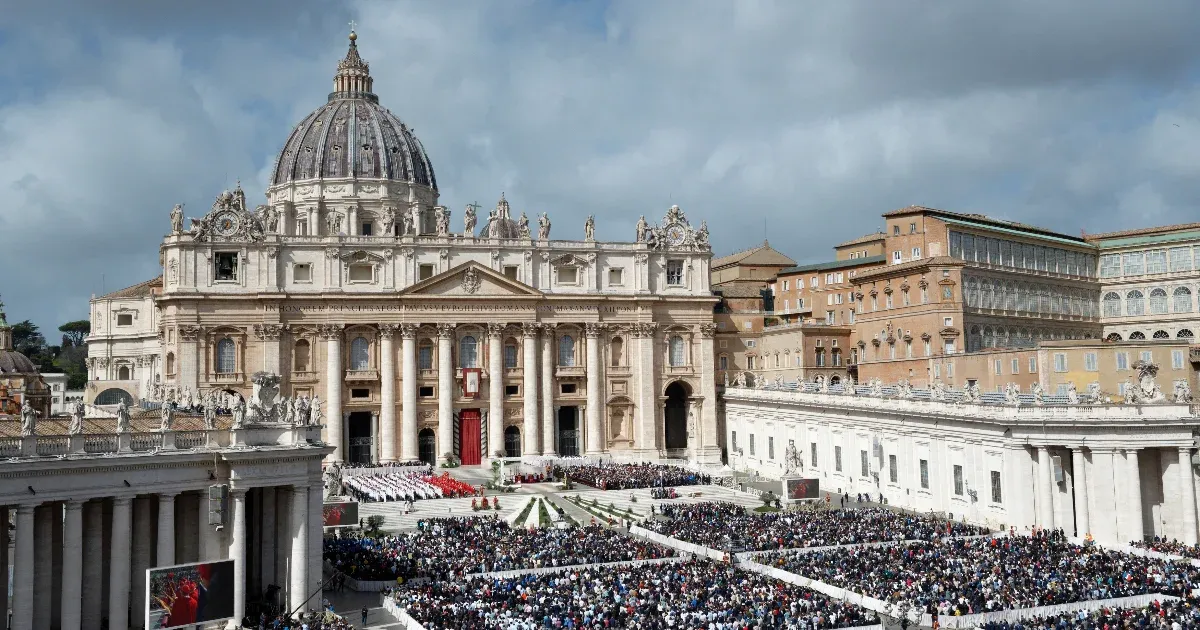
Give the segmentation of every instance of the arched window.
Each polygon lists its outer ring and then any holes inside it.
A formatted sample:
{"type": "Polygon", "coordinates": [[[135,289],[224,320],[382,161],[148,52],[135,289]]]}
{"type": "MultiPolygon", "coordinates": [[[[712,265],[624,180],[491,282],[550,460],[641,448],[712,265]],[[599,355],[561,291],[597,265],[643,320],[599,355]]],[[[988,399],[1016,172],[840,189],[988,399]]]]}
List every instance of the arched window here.
{"type": "Polygon", "coordinates": [[[116,405],[123,401],[128,405],[132,405],[134,402],[131,395],[120,389],[113,388],[102,391],[94,400],[92,404],[99,405],[116,405]]]}
{"type": "Polygon", "coordinates": [[[1193,332],[1188,329],[1182,329],[1176,334],[1176,338],[1183,339],[1189,339],[1194,338],[1193,332]]]}
{"type": "Polygon", "coordinates": [[[983,348],[990,348],[995,347],[994,330],[990,327],[985,327],[983,330],[983,348]]]}
{"type": "Polygon", "coordinates": [[[1139,290],[1130,290],[1126,296],[1126,315],[1134,316],[1137,315],[1143,315],[1145,311],[1145,303],[1144,296],[1139,290]]]}
{"type": "Polygon", "coordinates": [[[367,339],[360,336],[353,340],[350,347],[350,370],[365,370],[369,369],[369,343],[367,339]]]}
{"type": "Polygon", "coordinates": [[[982,343],[982,338],[980,328],[977,326],[972,326],[969,333],[967,342],[969,352],[976,352],[980,350],[982,343]]]}
{"type": "Polygon", "coordinates": [[[966,301],[968,307],[976,308],[979,307],[979,285],[977,279],[972,279],[967,282],[966,301]]]}
{"type": "Polygon", "coordinates": [[[1017,293],[1015,284],[1009,282],[1005,287],[1005,309],[1011,311],[1016,311],[1016,301],[1017,293]]]}
{"type": "MultiPolygon", "coordinates": [[[[684,339],[679,335],[672,335],[669,340],[669,360],[671,366],[676,367],[685,365],[685,346],[684,339]]],[[[776,355],[776,367],[779,367],[778,362],[778,355],[776,355]]]]}
{"type": "Polygon", "coordinates": [[[1179,313],[1192,312],[1192,294],[1189,288],[1183,287],[1177,287],[1173,292],[1172,308],[1173,312],[1179,313]]]}
{"type": "Polygon", "coordinates": [[[1149,301],[1151,314],[1163,314],[1167,313],[1167,294],[1165,290],[1161,288],[1151,289],[1149,301]]]}
{"type": "Polygon", "coordinates": [[[559,365],[565,367],[573,367],[575,364],[575,347],[573,338],[569,335],[563,335],[559,341],[559,365]]]}
{"type": "Polygon", "coordinates": [[[1155,339],[1170,339],[1170,335],[1167,331],[1163,330],[1158,330],[1153,333],[1152,338],[1155,339]]]}
{"type": "Polygon", "coordinates": [[[235,342],[229,338],[224,338],[218,341],[216,348],[216,372],[222,374],[231,374],[236,372],[236,349],[235,342]]]}
{"type": "Polygon", "coordinates": [[[131,368],[127,365],[122,365],[118,367],[117,374],[117,380],[131,380],[131,368]]]}
{"type": "Polygon", "coordinates": [[[1113,317],[1120,316],[1121,312],[1121,305],[1120,296],[1115,292],[1107,292],[1103,298],[1103,315],[1106,317],[1113,317]]]}
{"type": "Polygon", "coordinates": [[[473,368],[477,367],[477,342],[475,337],[467,335],[463,337],[460,341],[459,357],[460,361],[460,367],[469,368],[473,368]]]}
{"type": "Polygon", "coordinates": [[[1122,341],[1122,336],[1117,333],[1111,333],[1105,337],[1105,341],[1110,342],[1117,342],[1122,341]]]}
{"type": "Polygon", "coordinates": [[[1129,340],[1145,340],[1145,334],[1139,331],[1136,331],[1129,334],[1129,340]]]}
{"type": "Polygon", "coordinates": [[[506,457],[513,458],[521,456],[521,438],[520,429],[515,426],[510,426],[504,429],[504,448],[506,457]]]}
{"type": "Polygon", "coordinates": [[[429,339],[425,339],[420,342],[418,350],[418,369],[423,370],[433,370],[433,343],[429,339]]]}
{"type": "Polygon", "coordinates": [[[504,350],[504,367],[507,369],[513,369],[518,367],[519,347],[515,339],[510,338],[505,341],[504,350]]]}
{"type": "Polygon", "coordinates": [[[173,353],[167,353],[165,363],[166,375],[171,376],[175,375],[175,357],[173,353]]]}
{"type": "Polygon", "coordinates": [[[309,371],[311,362],[311,347],[309,341],[302,339],[295,341],[294,349],[293,372],[305,372],[309,371]]]}
{"type": "Polygon", "coordinates": [[[623,361],[623,340],[619,337],[614,337],[610,343],[610,359],[612,367],[618,367],[622,365],[623,361]]]}

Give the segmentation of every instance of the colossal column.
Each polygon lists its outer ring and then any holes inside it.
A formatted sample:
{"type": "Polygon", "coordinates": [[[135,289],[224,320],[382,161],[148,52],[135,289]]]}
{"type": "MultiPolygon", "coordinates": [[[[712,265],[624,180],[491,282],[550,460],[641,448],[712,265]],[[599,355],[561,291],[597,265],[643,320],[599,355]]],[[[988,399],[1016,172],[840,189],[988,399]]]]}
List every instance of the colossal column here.
{"type": "Polygon", "coordinates": [[[489,452],[483,454],[485,458],[490,458],[497,452],[504,452],[503,426],[504,408],[504,370],[502,340],[504,325],[497,323],[488,323],[489,404],[488,425],[487,429],[489,452]]]}
{"type": "Polygon", "coordinates": [[[334,324],[319,325],[319,333],[326,341],[326,349],[327,367],[326,371],[327,403],[328,408],[326,416],[328,441],[335,448],[329,456],[329,461],[333,462],[342,461],[344,450],[342,434],[343,421],[342,414],[342,382],[343,378],[341,345],[342,341],[342,326],[334,324]]]}
{"type": "Polygon", "coordinates": [[[131,550],[132,508],[132,496],[119,496],[112,499],[111,530],[109,588],[109,621],[108,628],[116,630],[129,627],[129,619],[130,577],[131,565],[129,561],[131,550]]]}
{"type": "Polygon", "coordinates": [[[262,590],[271,584],[278,584],[275,572],[275,557],[276,547],[274,539],[276,513],[275,486],[259,487],[260,499],[259,526],[257,530],[262,541],[259,548],[260,558],[258,570],[262,590]]]}
{"type": "Polygon", "coordinates": [[[35,504],[21,504],[17,507],[16,520],[16,535],[14,555],[14,575],[12,587],[13,594],[12,605],[12,630],[32,630],[34,617],[34,589],[35,575],[34,566],[35,504]]]}
{"type": "Polygon", "coordinates": [[[396,461],[395,449],[396,443],[396,421],[395,414],[396,402],[395,397],[396,375],[395,365],[394,334],[397,328],[396,324],[379,324],[381,354],[380,358],[381,368],[381,410],[380,414],[381,454],[381,462],[388,463],[396,461]]]}
{"type": "Polygon", "coordinates": [[[402,400],[401,449],[401,459],[406,462],[416,461],[419,457],[417,430],[417,399],[416,340],[417,326],[413,324],[401,324],[400,329],[402,340],[402,400]]]}
{"type": "Polygon", "coordinates": [[[81,626],[83,570],[83,501],[72,500],[65,503],[63,560],[62,571],[61,630],[78,630],[81,626]]]}
{"type": "Polygon", "coordinates": [[[275,374],[283,374],[283,368],[281,360],[281,338],[283,330],[283,326],[276,324],[256,324],[253,328],[254,335],[259,340],[262,350],[262,356],[263,360],[262,369],[267,372],[275,374]]]}
{"type": "Polygon", "coordinates": [[[1126,479],[1126,486],[1129,490],[1130,521],[1127,539],[1138,542],[1143,541],[1145,537],[1139,461],[1139,451],[1135,449],[1126,449],[1126,464],[1127,468],[1126,479]]]}
{"type": "Polygon", "coordinates": [[[693,451],[699,456],[700,462],[720,464],[720,453],[717,416],[717,402],[713,339],[717,326],[713,323],[700,324],[701,342],[700,346],[701,386],[701,394],[704,399],[698,420],[700,424],[698,435],[700,443],[698,450],[693,446],[693,451]]]}
{"type": "Polygon", "coordinates": [[[1075,516],[1076,536],[1084,538],[1090,531],[1088,495],[1088,486],[1086,478],[1086,461],[1081,446],[1077,446],[1072,449],[1072,475],[1074,484],[1075,504],[1075,516]]]}
{"type": "Polygon", "coordinates": [[[178,386],[182,388],[187,388],[194,392],[198,391],[198,381],[200,367],[199,354],[199,338],[203,331],[199,325],[181,325],[178,330],[179,336],[179,342],[178,373],[179,377],[178,386]]]}
{"type": "Polygon", "coordinates": [[[146,624],[139,611],[145,611],[146,589],[146,570],[151,567],[152,538],[151,533],[151,506],[149,497],[143,497],[134,498],[133,507],[133,518],[131,596],[133,613],[130,620],[132,628],[141,628],[146,624]]]}
{"type": "Polygon", "coordinates": [[[1045,528],[1053,528],[1053,500],[1052,493],[1053,489],[1052,470],[1048,448],[1044,446],[1037,446],[1038,456],[1038,526],[1045,528]]]}
{"type": "Polygon", "coordinates": [[[655,346],[656,322],[633,324],[638,346],[634,372],[634,380],[636,409],[635,426],[637,439],[636,448],[646,457],[655,457],[658,452],[657,441],[658,381],[655,365],[655,358],[658,352],[655,346]]]}
{"type": "Polygon", "coordinates": [[[440,323],[438,327],[438,441],[439,456],[448,453],[458,454],[454,452],[453,439],[453,410],[454,388],[454,371],[452,357],[452,342],[456,325],[452,323],[440,323]]]}
{"type": "Polygon", "coordinates": [[[1190,448],[1181,446],[1178,450],[1178,462],[1180,469],[1180,502],[1182,513],[1182,541],[1188,545],[1197,545],[1197,509],[1195,495],[1195,485],[1190,448]]]}
{"type": "Polygon", "coordinates": [[[229,558],[234,560],[233,591],[234,600],[233,617],[232,627],[240,627],[240,620],[245,616],[246,584],[246,488],[230,488],[230,498],[232,519],[229,552],[229,558]]]}
{"type": "Polygon", "coordinates": [[[595,323],[585,323],[587,374],[586,388],[587,398],[587,410],[586,419],[587,433],[586,440],[587,444],[586,455],[600,455],[604,449],[604,436],[601,428],[603,412],[602,394],[603,380],[601,369],[599,341],[602,325],[595,323]]]}
{"type": "Polygon", "coordinates": [[[55,509],[58,503],[44,503],[36,508],[35,517],[34,598],[35,602],[34,623],[35,630],[49,630],[52,624],[51,615],[54,606],[53,579],[53,532],[55,525],[55,509]]]}
{"type": "Polygon", "coordinates": [[[552,325],[544,324],[543,329],[541,348],[541,380],[542,428],[542,455],[552,457],[557,453],[555,445],[557,437],[555,430],[554,405],[555,371],[553,357],[554,330],[552,325]]]}
{"type": "Polygon", "coordinates": [[[102,621],[103,589],[94,587],[104,581],[103,501],[88,501],[84,506],[84,534],[86,538],[83,554],[83,582],[90,586],[83,591],[82,618],[81,627],[85,630],[99,630],[102,621]]]}
{"type": "Polygon", "coordinates": [[[521,454],[531,456],[538,452],[539,443],[538,439],[539,425],[537,397],[537,374],[538,368],[537,335],[540,325],[535,323],[524,323],[523,328],[523,351],[524,355],[522,396],[523,400],[523,432],[524,444],[521,454]]]}
{"type": "Polygon", "coordinates": [[[297,611],[297,616],[305,610],[308,594],[316,589],[314,584],[310,589],[307,574],[308,561],[307,554],[309,525],[308,520],[308,485],[296,484],[291,487],[291,561],[289,585],[289,609],[297,611]]]}

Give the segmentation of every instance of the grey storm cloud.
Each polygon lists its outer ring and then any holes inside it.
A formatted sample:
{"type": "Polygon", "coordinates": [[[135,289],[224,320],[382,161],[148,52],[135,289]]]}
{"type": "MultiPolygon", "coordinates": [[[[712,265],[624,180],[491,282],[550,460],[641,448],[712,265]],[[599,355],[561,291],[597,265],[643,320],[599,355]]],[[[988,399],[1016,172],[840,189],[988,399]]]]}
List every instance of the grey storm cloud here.
{"type": "Polygon", "coordinates": [[[583,218],[595,213],[599,239],[629,239],[638,216],[659,217],[671,203],[710,223],[718,255],[753,245],[765,238],[801,262],[824,259],[832,244],[876,229],[881,212],[915,203],[1024,221],[1072,233],[1192,221],[1200,188],[1200,36],[1200,2],[1163,0],[1150,5],[1113,0],[977,3],[643,0],[592,2],[518,0],[437,2],[270,0],[178,3],[0,0],[0,264],[10,319],[32,319],[47,329],[86,315],[88,297],[157,275],[157,247],[175,202],[197,217],[238,178],[258,204],[275,157],[293,124],[323,103],[352,18],[382,102],[415,129],[435,164],[443,199],[459,219],[466,203],[493,204],[502,191],[518,211],[550,213],[556,237],[581,237],[583,218]]]}

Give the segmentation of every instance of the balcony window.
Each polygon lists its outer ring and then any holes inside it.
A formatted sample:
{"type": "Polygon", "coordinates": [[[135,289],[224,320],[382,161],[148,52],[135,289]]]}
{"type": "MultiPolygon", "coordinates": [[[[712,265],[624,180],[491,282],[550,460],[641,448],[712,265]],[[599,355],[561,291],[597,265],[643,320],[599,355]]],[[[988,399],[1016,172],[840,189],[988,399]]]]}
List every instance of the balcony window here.
{"type": "Polygon", "coordinates": [[[237,280],[238,262],[238,254],[233,252],[219,252],[215,254],[215,280],[221,282],[231,282],[237,280]]]}
{"type": "Polygon", "coordinates": [[[125,327],[126,326],[132,326],[133,322],[133,315],[130,313],[121,313],[117,315],[117,326],[125,327]]]}
{"type": "Polygon", "coordinates": [[[464,336],[460,341],[460,367],[467,368],[473,368],[477,367],[477,342],[474,336],[464,336]]]}
{"type": "Polygon", "coordinates": [[[507,342],[504,347],[504,367],[507,369],[513,369],[518,367],[518,345],[514,342],[507,342]]]}
{"type": "Polygon", "coordinates": [[[569,335],[563,335],[559,341],[559,365],[563,367],[575,367],[575,348],[573,338],[569,335]]]}
{"type": "Polygon", "coordinates": [[[425,280],[431,278],[434,274],[434,265],[430,264],[421,264],[418,269],[418,280],[420,281],[425,280]]]}
{"type": "Polygon", "coordinates": [[[365,370],[369,369],[369,343],[367,339],[361,336],[354,339],[351,344],[350,351],[350,370],[365,370]]]}
{"type": "Polygon", "coordinates": [[[685,343],[682,337],[678,335],[673,335],[669,341],[669,353],[670,365],[673,367],[679,367],[685,365],[685,343]]]}
{"type": "Polygon", "coordinates": [[[666,267],[667,283],[670,286],[682,286],[683,282],[683,261],[679,260],[669,260],[666,267]]]}
{"type": "Polygon", "coordinates": [[[418,368],[422,370],[433,370],[433,352],[432,343],[427,340],[422,342],[418,350],[418,368]]]}
{"type": "Polygon", "coordinates": [[[231,374],[236,372],[236,346],[234,340],[227,338],[219,340],[216,347],[216,359],[215,366],[217,374],[231,374]]]}
{"type": "Polygon", "coordinates": [[[574,285],[578,283],[578,269],[575,267],[560,267],[557,271],[557,282],[561,285],[574,285]]]}
{"type": "Polygon", "coordinates": [[[311,350],[310,343],[306,340],[302,339],[295,342],[294,351],[293,370],[297,372],[305,372],[309,370],[310,364],[311,350]]]}
{"type": "Polygon", "coordinates": [[[312,269],[311,264],[305,263],[303,264],[295,264],[293,267],[293,281],[299,283],[306,283],[312,281],[312,269]]]}

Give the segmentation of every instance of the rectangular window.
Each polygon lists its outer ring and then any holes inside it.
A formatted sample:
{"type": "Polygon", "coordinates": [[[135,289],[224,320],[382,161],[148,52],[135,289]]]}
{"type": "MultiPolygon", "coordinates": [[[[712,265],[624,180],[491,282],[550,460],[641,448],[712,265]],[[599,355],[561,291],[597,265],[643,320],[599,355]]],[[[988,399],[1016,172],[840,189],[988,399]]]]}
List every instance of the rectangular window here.
{"type": "Polygon", "coordinates": [[[1192,254],[1190,248],[1184,247],[1179,247],[1170,249],[1170,272],[1192,271],[1192,254]]]}
{"type": "Polygon", "coordinates": [[[1116,370],[1128,370],[1128,357],[1127,353],[1123,352],[1117,352],[1115,356],[1116,356],[1116,370]]]}
{"type": "Polygon", "coordinates": [[[420,281],[425,280],[431,278],[434,274],[434,265],[430,264],[420,264],[418,270],[418,280],[420,281]]]}
{"type": "Polygon", "coordinates": [[[505,385],[505,397],[514,397],[519,395],[519,385],[505,385]]]}
{"type": "Polygon", "coordinates": [[[235,252],[217,252],[214,257],[215,259],[215,273],[214,277],[216,281],[237,281],[238,259],[238,254],[235,252]]]}
{"type": "Polygon", "coordinates": [[[749,453],[751,456],[755,455],[755,435],[750,433],[749,438],[749,453]]]}
{"type": "Polygon", "coordinates": [[[774,453],[775,455],[774,446],[774,440],[773,436],[768,436],[768,460],[774,460],[774,453]]]}
{"type": "Polygon", "coordinates": [[[954,354],[956,350],[955,341],[953,340],[947,340],[944,344],[944,353],[949,355],[950,354],[954,354]]]}
{"type": "Polygon", "coordinates": [[[1143,253],[1139,252],[1123,254],[1122,259],[1124,276],[1138,276],[1144,274],[1144,258],[1143,253]]]}
{"type": "Polygon", "coordinates": [[[788,291],[790,282],[789,280],[783,280],[783,291],[788,291]]]}
{"type": "Polygon", "coordinates": [[[562,383],[560,386],[560,393],[565,394],[575,394],[577,390],[576,383],[562,383]]]}
{"type": "Polygon", "coordinates": [[[817,288],[818,286],[818,276],[814,276],[810,278],[810,288],[817,288]]]}
{"type": "Polygon", "coordinates": [[[304,263],[302,264],[295,264],[293,267],[293,281],[299,283],[307,283],[312,281],[312,269],[311,264],[304,263]]]}
{"type": "Polygon", "coordinates": [[[954,494],[961,497],[964,493],[964,488],[963,467],[957,464],[953,466],[953,474],[954,494]]]}
{"type": "Polygon", "coordinates": [[[990,471],[991,481],[991,498],[992,502],[997,504],[1002,503],[1001,474],[1000,471],[990,471]]]}
{"type": "Polygon", "coordinates": [[[503,269],[504,276],[511,280],[518,281],[519,266],[513,265],[506,265],[503,269]]]}
{"type": "Polygon", "coordinates": [[[834,446],[835,468],[835,472],[842,472],[842,450],[841,446],[834,446]]]}
{"type": "Polygon", "coordinates": [[[420,370],[433,370],[432,351],[432,346],[424,346],[419,348],[418,353],[418,365],[420,370]]]}
{"type": "Polygon", "coordinates": [[[939,363],[934,363],[933,370],[933,375],[935,379],[940,378],[941,376],[941,367],[939,363]]]}
{"type": "Polygon", "coordinates": [[[737,444],[737,431],[731,431],[731,441],[732,451],[736,451],[738,447],[737,444]]]}
{"type": "Polygon", "coordinates": [[[670,286],[681,286],[683,283],[683,261],[679,260],[668,260],[666,272],[667,278],[667,284],[670,286]]]}
{"type": "Polygon", "coordinates": [[[1097,354],[1094,352],[1089,352],[1085,354],[1085,371],[1098,371],[1098,365],[1097,354]]]}
{"type": "Polygon", "coordinates": [[[610,268],[608,274],[608,282],[610,286],[623,286],[623,268],[610,268]]]}
{"type": "Polygon", "coordinates": [[[1180,370],[1184,368],[1184,354],[1182,350],[1172,350],[1172,367],[1176,370],[1180,370]]]}
{"type": "Polygon", "coordinates": [[[504,367],[510,369],[518,368],[518,347],[514,344],[505,344],[503,351],[503,359],[504,367]]]}
{"type": "Polygon", "coordinates": [[[358,399],[370,399],[370,388],[351,388],[351,398],[358,399]]]}
{"type": "Polygon", "coordinates": [[[897,224],[893,226],[893,235],[895,236],[899,236],[901,227],[897,224]]]}
{"type": "Polygon", "coordinates": [[[130,313],[119,313],[117,316],[117,326],[132,326],[133,322],[133,315],[130,313]]]}
{"type": "Polygon", "coordinates": [[[951,317],[945,317],[943,321],[943,326],[948,327],[953,326],[953,318],[951,317]]]}
{"type": "Polygon", "coordinates": [[[308,236],[308,224],[307,220],[298,220],[296,223],[296,229],[295,234],[298,236],[308,236]]]}
{"type": "Polygon", "coordinates": [[[912,259],[916,260],[921,258],[921,247],[913,247],[912,250],[912,259]]]}
{"type": "Polygon", "coordinates": [[[1037,361],[1036,357],[1029,357],[1029,367],[1028,372],[1032,374],[1037,372],[1037,361]]]}
{"type": "Polygon", "coordinates": [[[367,264],[351,264],[348,270],[348,278],[351,283],[370,283],[373,279],[373,265],[367,264]]]}
{"type": "Polygon", "coordinates": [[[869,477],[870,473],[868,451],[864,450],[860,450],[860,458],[861,476],[865,478],[865,477],[869,477]]]}
{"type": "Polygon", "coordinates": [[[1010,367],[1010,373],[1014,375],[1019,374],[1019,360],[1015,358],[1011,360],[1010,367]]]}
{"type": "Polygon", "coordinates": [[[893,251],[892,263],[900,263],[902,259],[902,254],[899,250],[893,251]]]}
{"type": "Polygon", "coordinates": [[[434,386],[420,386],[419,389],[419,397],[424,398],[434,398],[434,386]]]}
{"type": "Polygon", "coordinates": [[[1002,374],[1002,361],[998,359],[994,361],[994,372],[997,376],[1002,374]]]}
{"type": "Polygon", "coordinates": [[[885,304],[887,309],[893,308],[893,297],[891,293],[887,293],[885,297],[885,304]]]}
{"type": "Polygon", "coordinates": [[[1148,363],[1154,362],[1153,361],[1152,351],[1142,351],[1140,354],[1141,361],[1148,363]]]}
{"type": "Polygon", "coordinates": [[[920,458],[919,463],[920,487],[923,489],[929,489],[929,473],[928,460],[920,458]]]}
{"type": "Polygon", "coordinates": [[[1054,371],[1059,373],[1067,371],[1067,362],[1065,353],[1055,353],[1053,356],[1054,371]]]}
{"type": "Polygon", "coordinates": [[[924,356],[931,356],[931,342],[928,340],[924,340],[923,343],[924,356]]]}
{"type": "Polygon", "coordinates": [[[911,234],[915,234],[917,230],[917,225],[914,221],[914,223],[910,223],[909,229],[909,233],[911,234]]]}
{"type": "Polygon", "coordinates": [[[952,361],[946,364],[946,377],[949,379],[954,377],[954,364],[952,361]]]}
{"type": "Polygon", "coordinates": [[[373,224],[370,222],[365,222],[361,224],[361,236],[371,236],[373,229],[373,224]]]}
{"type": "Polygon", "coordinates": [[[811,467],[816,468],[819,466],[818,459],[818,447],[816,442],[812,442],[810,445],[810,463],[811,467]]]}
{"type": "Polygon", "coordinates": [[[719,359],[719,370],[728,370],[728,356],[720,356],[719,359]]]}
{"type": "Polygon", "coordinates": [[[578,269],[575,267],[559,267],[557,271],[557,282],[561,285],[574,285],[578,283],[578,269]]]}
{"type": "Polygon", "coordinates": [[[897,457],[893,454],[889,454],[888,458],[889,464],[889,481],[892,483],[898,483],[897,457]]]}
{"type": "Polygon", "coordinates": [[[1167,272],[1167,254],[1166,250],[1155,250],[1146,252],[1145,259],[1145,268],[1146,274],[1161,274],[1167,272]]]}
{"type": "Polygon", "coordinates": [[[1119,277],[1121,274],[1121,254],[1105,254],[1100,257],[1100,278],[1108,278],[1119,277]]]}

